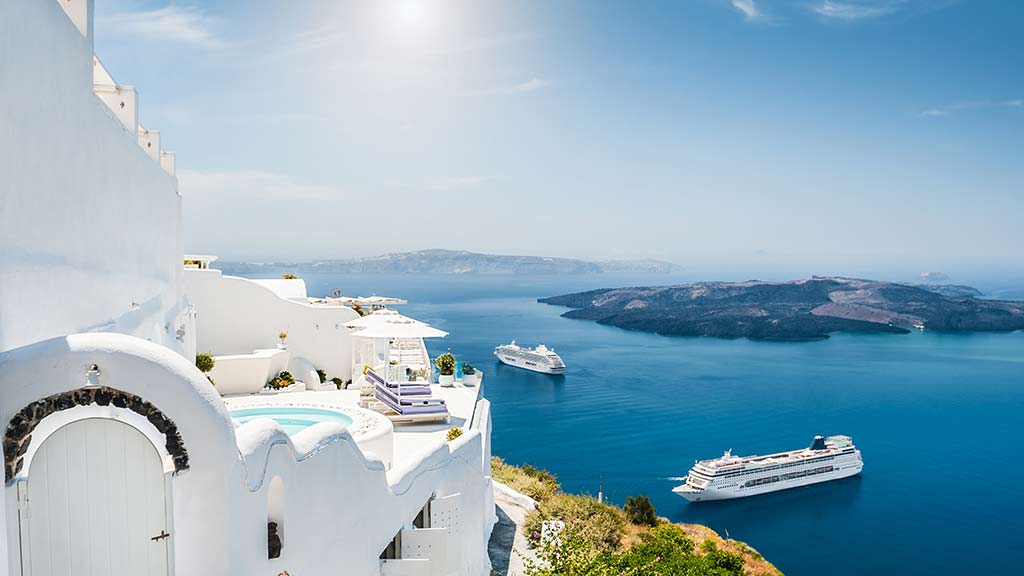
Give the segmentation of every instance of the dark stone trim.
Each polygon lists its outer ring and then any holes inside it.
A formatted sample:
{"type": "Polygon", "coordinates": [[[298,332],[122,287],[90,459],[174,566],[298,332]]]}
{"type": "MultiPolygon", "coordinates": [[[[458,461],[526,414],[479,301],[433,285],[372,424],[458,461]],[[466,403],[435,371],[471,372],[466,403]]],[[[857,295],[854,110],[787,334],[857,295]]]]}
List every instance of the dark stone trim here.
{"type": "Polygon", "coordinates": [[[5,463],[5,482],[10,482],[22,469],[24,455],[30,444],[33,430],[44,418],[54,413],[74,407],[95,404],[102,406],[112,405],[119,408],[128,409],[145,417],[166,439],[165,448],[173,460],[176,472],[187,470],[189,466],[189,458],[176,425],[152,404],[133,394],[107,387],[83,388],[52,395],[27,405],[12,418],[8,424],[3,439],[3,448],[5,463]]]}

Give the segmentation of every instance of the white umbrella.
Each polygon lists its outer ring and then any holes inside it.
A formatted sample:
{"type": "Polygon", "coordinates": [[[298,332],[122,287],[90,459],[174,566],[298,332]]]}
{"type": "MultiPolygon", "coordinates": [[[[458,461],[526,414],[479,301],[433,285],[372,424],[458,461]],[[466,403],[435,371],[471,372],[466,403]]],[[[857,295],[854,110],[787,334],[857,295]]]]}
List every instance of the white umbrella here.
{"type": "Polygon", "coordinates": [[[448,333],[430,326],[424,323],[406,318],[406,321],[388,321],[374,324],[361,330],[354,332],[352,336],[368,338],[427,338],[446,337],[448,333]]]}
{"type": "Polygon", "coordinates": [[[418,322],[418,321],[400,314],[394,310],[384,309],[380,309],[370,314],[352,320],[345,323],[346,327],[368,327],[373,326],[390,321],[407,321],[418,322]]]}

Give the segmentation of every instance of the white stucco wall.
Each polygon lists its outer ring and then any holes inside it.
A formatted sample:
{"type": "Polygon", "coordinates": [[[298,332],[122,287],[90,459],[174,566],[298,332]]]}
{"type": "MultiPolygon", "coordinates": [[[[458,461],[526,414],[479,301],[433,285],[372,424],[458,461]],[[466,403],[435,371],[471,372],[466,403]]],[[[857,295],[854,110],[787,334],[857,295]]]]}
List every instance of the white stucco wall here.
{"type": "MultiPolygon", "coordinates": [[[[135,394],[154,404],[177,425],[190,459],[190,469],[172,476],[174,573],[183,574],[344,574],[377,576],[378,556],[395,534],[409,525],[428,500],[458,494],[460,512],[447,540],[447,564],[434,573],[482,576],[489,572],[486,547],[494,515],[487,454],[490,423],[486,400],[481,400],[472,428],[453,442],[440,441],[386,470],[382,461],[366,457],[346,430],[334,423],[317,424],[290,438],[271,419],[254,420],[234,429],[220,396],[191,362],[169,349],[126,335],[97,333],[57,338],[0,354],[0,422],[6,423],[21,408],[39,398],[81,387],[90,364],[101,367],[100,384],[135,394]],[[284,546],[281,558],[267,559],[268,488],[276,476],[283,481],[284,546]]],[[[18,574],[18,529],[16,483],[4,487],[7,539],[0,546],[8,549],[10,574],[18,574]]]]}
{"type": "MultiPolygon", "coordinates": [[[[176,340],[174,320],[182,303],[180,289],[181,252],[180,203],[176,182],[138,146],[135,130],[128,132],[93,93],[93,50],[91,36],[83,36],[55,0],[4,0],[0,5],[0,258],[0,351],[56,336],[93,330],[109,330],[133,334],[178,349],[183,345],[176,340]]],[[[76,0],[76,9],[86,2],[76,0]]]]}
{"type": "Polygon", "coordinates": [[[351,338],[345,324],[359,315],[348,307],[315,305],[285,299],[266,287],[247,279],[222,275],[221,271],[213,269],[188,269],[183,271],[186,296],[196,309],[196,350],[217,355],[250,354],[255,350],[276,347],[280,331],[287,332],[287,347],[292,359],[303,358],[318,368],[326,370],[329,377],[348,379],[351,372],[351,338]]]}

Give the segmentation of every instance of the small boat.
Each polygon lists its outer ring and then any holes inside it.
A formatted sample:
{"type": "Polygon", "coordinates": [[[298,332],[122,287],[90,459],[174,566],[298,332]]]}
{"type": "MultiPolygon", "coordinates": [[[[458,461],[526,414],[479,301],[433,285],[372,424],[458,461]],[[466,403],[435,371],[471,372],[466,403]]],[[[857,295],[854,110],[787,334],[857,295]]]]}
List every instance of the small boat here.
{"type": "Polygon", "coordinates": [[[685,479],[685,483],[672,490],[690,502],[729,499],[761,494],[853,476],[861,472],[863,465],[860,451],[856,449],[850,436],[816,436],[811,446],[807,448],[762,456],[734,457],[728,449],[721,458],[696,462],[685,479]]]}
{"type": "Polygon", "coordinates": [[[559,355],[542,344],[533,349],[521,347],[514,340],[509,344],[497,346],[494,353],[500,361],[508,365],[548,374],[563,374],[565,370],[565,365],[559,355]]]}

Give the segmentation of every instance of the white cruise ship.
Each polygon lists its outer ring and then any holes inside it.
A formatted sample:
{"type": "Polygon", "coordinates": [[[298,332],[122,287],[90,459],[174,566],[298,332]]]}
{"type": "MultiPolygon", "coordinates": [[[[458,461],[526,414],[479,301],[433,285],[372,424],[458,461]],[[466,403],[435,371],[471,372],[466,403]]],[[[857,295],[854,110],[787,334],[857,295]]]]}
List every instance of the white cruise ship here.
{"type": "Polygon", "coordinates": [[[546,374],[563,374],[565,370],[565,365],[560,357],[555,352],[542,344],[534,349],[519,347],[514,340],[510,343],[496,347],[494,353],[502,363],[546,374]]]}
{"type": "Polygon", "coordinates": [[[861,455],[849,436],[816,436],[809,448],[761,456],[740,457],[731,455],[731,451],[726,451],[721,458],[696,462],[682,485],[672,490],[690,502],[729,499],[755,495],[848,477],[860,473],[863,466],[861,455]]]}

